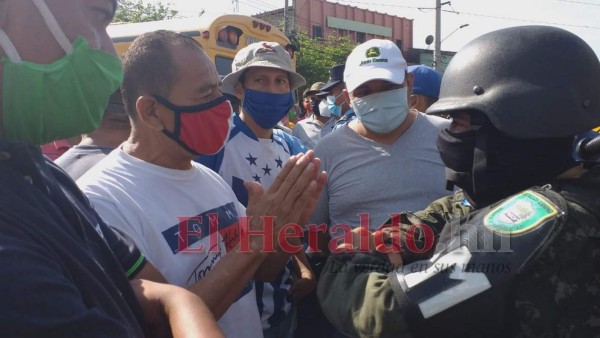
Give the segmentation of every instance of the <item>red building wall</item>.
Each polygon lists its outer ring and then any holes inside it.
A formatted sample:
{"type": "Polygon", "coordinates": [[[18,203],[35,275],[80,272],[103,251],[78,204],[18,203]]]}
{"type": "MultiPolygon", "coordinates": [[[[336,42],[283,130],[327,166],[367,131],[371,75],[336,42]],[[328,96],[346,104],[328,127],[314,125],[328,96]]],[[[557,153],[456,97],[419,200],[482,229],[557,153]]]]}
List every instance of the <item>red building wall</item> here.
{"type": "Polygon", "coordinates": [[[391,15],[380,13],[342,4],[321,0],[294,0],[295,24],[295,29],[306,31],[312,36],[314,26],[321,26],[324,38],[337,32],[341,36],[349,36],[352,41],[357,41],[357,32],[350,30],[341,30],[327,26],[327,17],[333,17],[391,28],[391,36],[373,35],[375,34],[365,33],[365,41],[374,38],[383,38],[391,40],[395,42],[401,41],[402,51],[407,51],[413,47],[413,20],[391,15]]]}

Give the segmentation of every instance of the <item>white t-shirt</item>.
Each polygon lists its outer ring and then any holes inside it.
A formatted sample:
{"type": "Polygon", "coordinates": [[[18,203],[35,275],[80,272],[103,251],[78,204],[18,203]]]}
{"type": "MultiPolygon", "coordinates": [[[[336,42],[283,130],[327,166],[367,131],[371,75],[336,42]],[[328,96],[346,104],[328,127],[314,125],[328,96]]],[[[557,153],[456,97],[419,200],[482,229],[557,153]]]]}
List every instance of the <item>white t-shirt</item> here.
{"type": "MultiPolygon", "coordinates": [[[[217,174],[197,163],[189,170],[179,170],[162,167],[141,160],[127,154],[120,149],[116,149],[78,180],[78,184],[106,223],[127,233],[146,256],[161,272],[171,284],[187,287],[196,283],[204,277],[239,239],[238,216],[245,216],[245,208],[238,202],[232,190],[217,174]],[[210,236],[209,231],[211,224],[215,225],[215,216],[218,221],[218,235],[210,236]],[[206,249],[201,252],[190,252],[202,246],[206,249]],[[188,234],[181,234],[187,228],[188,234]]],[[[236,302],[232,304],[218,322],[227,337],[262,337],[262,327],[255,298],[254,281],[249,281],[236,302]]]]}
{"type": "MultiPolygon", "coordinates": [[[[258,138],[239,116],[235,115],[230,137],[224,148],[218,154],[198,157],[197,161],[218,173],[232,188],[238,200],[245,206],[248,202],[248,192],[244,185],[244,180],[252,180],[262,184],[265,190],[269,188],[291,156],[307,150],[298,139],[274,128],[271,139],[258,138]]],[[[292,307],[291,295],[288,291],[292,284],[291,271],[294,263],[290,260],[272,283],[256,283],[257,300],[262,320],[262,326],[265,330],[282,322],[292,307]]]]}

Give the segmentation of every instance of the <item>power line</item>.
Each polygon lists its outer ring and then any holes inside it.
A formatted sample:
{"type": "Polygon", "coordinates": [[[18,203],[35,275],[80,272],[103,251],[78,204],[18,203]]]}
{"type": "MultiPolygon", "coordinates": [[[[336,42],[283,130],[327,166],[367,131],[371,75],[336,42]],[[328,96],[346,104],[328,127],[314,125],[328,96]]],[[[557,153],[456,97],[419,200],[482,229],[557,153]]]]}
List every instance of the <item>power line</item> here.
{"type": "Polygon", "coordinates": [[[257,6],[259,6],[263,11],[266,10],[271,10],[275,8],[275,7],[272,6],[261,1],[257,0],[246,0],[244,1],[249,1],[257,6]]]}
{"type": "Polygon", "coordinates": [[[262,9],[257,7],[253,5],[240,0],[239,3],[247,6],[248,7],[256,9],[260,11],[262,11],[262,9]]]}
{"type": "MultiPolygon", "coordinates": [[[[476,13],[465,12],[461,11],[457,11],[452,8],[452,11],[444,10],[444,12],[474,16],[498,19],[533,23],[554,25],[563,26],[582,28],[596,29],[600,29],[600,27],[585,25],[567,24],[555,22],[531,20],[515,18],[498,16],[489,15],[476,13]]],[[[394,7],[401,8],[417,9],[423,12],[423,10],[428,8],[410,6],[400,5],[384,4],[373,2],[350,0],[337,0],[345,2],[360,4],[371,6],[375,5],[376,6],[394,7]]],[[[572,0],[558,0],[560,1],[600,6],[600,4],[596,4],[576,1],[572,0]]]]}
{"type": "Polygon", "coordinates": [[[545,21],[531,20],[525,19],[513,18],[497,16],[465,12],[462,11],[458,12],[448,11],[444,10],[444,12],[448,12],[451,13],[468,15],[473,16],[490,18],[506,20],[518,21],[523,22],[543,24],[552,25],[564,26],[582,28],[596,29],[600,29],[600,27],[584,25],[567,24],[555,22],[545,21]]]}
{"type": "Polygon", "coordinates": [[[594,3],[582,2],[578,1],[566,0],[558,0],[564,2],[580,4],[596,6],[600,6],[600,4],[594,3]]]}
{"type": "MultiPolygon", "coordinates": [[[[240,0],[239,2],[247,6],[255,9],[261,12],[268,10],[264,8],[263,5],[260,4],[251,0],[242,1],[240,0]],[[251,3],[249,2],[246,1],[251,1],[251,3]],[[262,7],[257,7],[257,6],[261,6],[262,7]]],[[[269,10],[271,9],[267,9],[269,10]]]]}
{"type": "Polygon", "coordinates": [[[267,11],[271,11],[279,8],[260,0],[246,0],[244,1],[239,1],[253,8],[257,9],[262,12],[267,11]],[[246,1],[250,1],[252,4],[245,2],[246,1]]]}
{"type": "Polygon", "coordinates": [[[255,2],[261,3],[265,5],[263,6],[273,9],[278,9],[279,7],[280,6],[273,5],[264,1],[260,0],[255,0],[255,2]]]}

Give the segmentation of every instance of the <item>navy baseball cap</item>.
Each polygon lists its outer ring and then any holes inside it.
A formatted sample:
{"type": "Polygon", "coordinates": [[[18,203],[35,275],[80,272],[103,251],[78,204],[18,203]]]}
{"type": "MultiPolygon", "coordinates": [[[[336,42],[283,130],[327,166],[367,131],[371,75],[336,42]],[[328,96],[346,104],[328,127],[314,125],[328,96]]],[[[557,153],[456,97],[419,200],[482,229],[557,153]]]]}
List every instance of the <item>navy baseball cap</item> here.
{"type": "Polygon", "coordinates": [[[345,64],[339,64],[329,68],[329,72],[330,78],[328,82],[320,89],[321,91],[320,95],[324,94],[329,92],[331,88],[338,84],[338,83],[343,82],[343,76],[345,68],[345,64]]]}

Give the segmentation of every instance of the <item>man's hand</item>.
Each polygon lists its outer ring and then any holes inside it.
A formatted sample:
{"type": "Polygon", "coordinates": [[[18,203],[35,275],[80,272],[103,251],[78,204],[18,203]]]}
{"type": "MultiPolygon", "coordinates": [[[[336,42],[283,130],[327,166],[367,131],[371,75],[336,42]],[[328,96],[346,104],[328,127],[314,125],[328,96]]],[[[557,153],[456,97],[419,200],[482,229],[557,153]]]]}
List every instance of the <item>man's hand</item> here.
{"type": "MultiPolygon", "coordinates": [[[[276,240],[280,231],[286,224],[304,224],[315,207],[320,193],[326,181],[326,172],[319,172],[320,160],[315,157],[311,150],[304,154],[295,155],[290,158],[269,189],[265,192],[260,184],[246,180],[245,185],[249,192],[249,200],[246,213],[250,218],[249,231],[262,231],[265,223],[264,217],[273,217],[273,235],[276,240]]],[[[257,251],[265,248],[263,240],[273,240],[273,238],[262,238],[265,236],[251,236],[250,241],[251,249],[257,251]]],[[[274,243],[276,248],[278,243],[274,243]]]]}
{"type": "MultiPolygon", "coordinates": [[[[305,155],[292,156],[275,180],[269,190],[265,191],[260,184],[252,182],[244,182],[249,193],[249,202],[245,214],[251,219],[240,217],[241,233],[241,239],[234,249],[222,258],[216,266],[209,274],[191,288],[196,294],[201,295],[217,318],[223,315],[252,277],[259,281],[273,281],[281,271],[284,265],[289,259],[289,253],[282,251],[273,239],[279,239],[280,230],[288,223],[299,223],[305,215],[311,212],[315,205],[326,178],[324,173],[317,173],[321,162],[314,157],[314,153],[310,151],[305,155]],[[259,235],[250,235],[245,231],[258,232],[263,231],[264,224],[269,221],[269,216],[273,221],[273,231],[271,236],[259,235]],[[266,247],[271,247],[275,253],[265,251],[266,247]],[[265,241],[269,241],[269,246],[265,246],[265,241]]],[[[289,242],[294,245],[293,237],[289,242]]]]}
{"type": "Polygon", "coordinates": [[[201,299],[186,289],[171,285],[137,279],[130,282],[143,313],[147,325],[146,332],[154,337],[197,337],[224,337],[216,323],[212,314],[201,299]]]}
{"type": "Polygon", "coordinates": [[[297,271],[294,272],[299,275],[299,279],[294,280],[289,292],[292,295],[294,302],[298,303],[297,302],[312,292],[316,287],[317,283],[317,279],[315,274],[312,270],[308,259],[303,251],[301,251],[294,255],[294,264],[297,271]]]}

